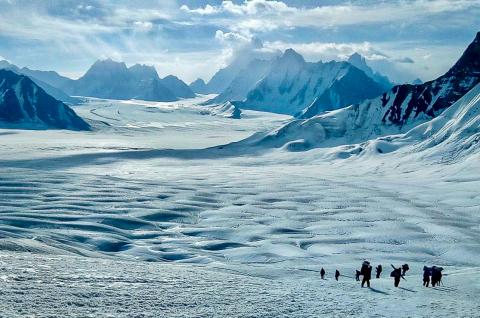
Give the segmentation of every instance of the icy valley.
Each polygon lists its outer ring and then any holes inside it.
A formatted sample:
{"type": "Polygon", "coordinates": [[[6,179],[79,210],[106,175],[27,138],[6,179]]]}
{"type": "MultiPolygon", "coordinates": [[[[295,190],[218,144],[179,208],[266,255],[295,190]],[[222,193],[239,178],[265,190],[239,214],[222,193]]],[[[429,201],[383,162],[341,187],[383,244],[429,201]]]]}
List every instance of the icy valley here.
{"type": "MultiPolygon", "coordinates": [[[[480,168],[478,151],[445,160],[429,147],[415,151],[422,143],[401,135],[390,141],[372,141],[361,154],[344,158],[345,147],[318,148],[298,153],[279,148],[251,148],[236,142],[252,135],[265,133],[288,121],[289,116],[243,110],[240,119],[231,119],[229,109],[217,110],[199,106],[206,96],[180,102],[119,101],[88,98],[72,109],[95,127],[92,131],[34,130],[1,130],[0,226],[1,310],[8,316],[61,316],[74,313],[80,316],[145,317],[240,316],[244,317],[369,316],[402,317],[407,316],[472,317],[478,314],[480,285],[474,283],[480,276],[479,240],[480,168]],[[372,289],[361,289],[353,277],[364,258],[387,268],[382,278],[372,280],[372,289]],[[420,284],[423,264],[435,264],[445,268],[444,287],[426,289],[420,284]],[[399,290],[393,287],[388,267],[410,263],[411,270],[399,290]],[[327,280],[320,280],[318,272],[322,266],[327,270],[327,280]],[[336,268],[343,274],[337,283],[332,276],[336,268]],[[397,150],[380,152],[381,147],[397,150]]],[[[474,90],[457,108],[476,107],[478,121],[479,89],[474,90]]]]}

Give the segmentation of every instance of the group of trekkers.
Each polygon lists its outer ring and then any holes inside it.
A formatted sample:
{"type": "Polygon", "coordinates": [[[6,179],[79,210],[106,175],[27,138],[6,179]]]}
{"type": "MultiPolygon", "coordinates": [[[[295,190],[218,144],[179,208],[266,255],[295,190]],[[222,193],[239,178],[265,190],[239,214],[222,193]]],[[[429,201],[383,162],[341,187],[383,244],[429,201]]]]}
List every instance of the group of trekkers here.
{"type": "MultiPolygon", "coordinates": [[[[423,286],[428,287],[431,282],[432,287],[440,285],[442,278],[442,274],[443,268],[435,266],[430,267],[424,266],[423,271],[423,286]]],[[[364,261],[361,266],[360,270],[356,270],[356,274],[355,277],[357,281],[360,281],[360,276],[362,276],[361,287],[370,287],[370,282],[372,275],[372,267],[369,261],[364,261]]],[[[404,264],[398,268],[391,264],[393,271],[389,274],[394,280],[394,286],[399,287],[401,279],[405,279],[406,272],[410,269],[408,264],[404,264]]],[[[376,279],[380,278],[383,270],[382,265],[377,265],[375,269],[376,273],[376,279]]],[[[341,275],[338,269],[335,272],[335,279],[338,281],[341,275]]],[[[325,268],[321,268],[320,273],[322,279],[324,279],[326,273],[324,269],[325,268]]]]}
{"type": "Polygon", "coordinates": [[[424,266],[423,271],[423,284],[425,287],[429,287],[429,283],[431,282],[432,287],[434,287],[440,285],[442,278],[442,272],[443,268],[441,267],[434,266],[430,267],[424,266]]]}

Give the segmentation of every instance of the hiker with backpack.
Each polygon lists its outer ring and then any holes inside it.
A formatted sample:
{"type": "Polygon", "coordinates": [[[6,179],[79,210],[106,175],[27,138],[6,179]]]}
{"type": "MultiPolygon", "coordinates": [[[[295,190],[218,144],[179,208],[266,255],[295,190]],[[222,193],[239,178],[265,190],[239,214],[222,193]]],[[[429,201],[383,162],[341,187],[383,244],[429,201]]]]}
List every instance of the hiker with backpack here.
{"type": "Polygon", "coordinates": [[[355,277],[356,281],[360,281],[360,278],[361,272],[357,270],[356,271],[355,277]]]}
{"type": "Polygon", "coordinates": [[[392,266],[394,270],[391,272],[390,276],[394,278],[394,286],[397,287],[399,286],[400,280],[402,277],[404,280],[402,273],[402,269],[401,267],[397,268],[392,265],[390,266],[392,266]]]}
{"type": "Polygon", "coordinates": [[[338,269],[335,271],[335,278],[337,282],[340,275],[340,273],[338,269]]]}
{"type": "Polygon", "coordinates": [[[428,287],[429,287],[431,272],[431,268],[424,266],[423,269],[423,286],[428,287]]]}
{"type": "Polygon", "coordinates": [[[403,264],[401,268],[402,268],[402,276],[405,276],[406,273],[409,269],[409,265],[407,264],[403,264]]]}
{"type": "Polygon", "coordinates": [[[363,277],[361,285],[362,289],[364,286],[366,282],[368,288],[369,286],[370,288],[370,282],[372,270],[372,267],[368,261],[364,261],[361,268],[360,272],[363,277]]]}
{"type": "Polygon", "coordinates": [[[442,278],[442,273],[441,273],[443,269],[442,267],[432,266],[431,273],[431,281],[432,287],[435,287],[436,285],[440,285],[442,278]]]}
{"type": "Polygon", "coordinates": [[[376,278],[379,279],[382,271],[382,266],[380,263],[376,268],[376,278]]]}

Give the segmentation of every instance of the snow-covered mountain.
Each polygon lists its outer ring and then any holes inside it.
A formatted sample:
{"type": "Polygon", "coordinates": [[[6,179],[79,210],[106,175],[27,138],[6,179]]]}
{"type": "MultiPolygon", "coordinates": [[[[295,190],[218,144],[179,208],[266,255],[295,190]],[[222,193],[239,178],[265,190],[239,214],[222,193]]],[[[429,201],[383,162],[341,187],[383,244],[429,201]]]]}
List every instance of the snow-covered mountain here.
{"type": "Polygon", "coordinates": [[[267,60],[255,59],[245,66],[235,77],[224,91],[216,97],[206,103],[224,103],[230,101],[241,101],[245,99],[250,91],[254,89],[259,82],[268,74],[271,69],[274,60],[267,60]]]}
{"type": "Polygon", "coordinates": [[[124,63],[114,61],[110,59],[96,61],[82,77],[68,85],[64,87],[65,91],[73,95],[91,96],[93,97],[119,99],[128,99],[138,94],[131,86],[132,77],[124,63]]]}
{"type": "Polygon", "coordinates": [[[480,82],[461,98],[436,117],[413,128],[404,134],[392,135],[380,137],[357,144],[339,147],[331,153],[336,157],[348,158],[354,155],[361,157],[395,152],[399,153],[396,158],[403,158],[408,161],[419,160],[430,162],[450,163],[474,156],[479,158],[480,154],[480,112],[480,82]]]}
{"type": "Polygon", "coordinates": [[[28,77],[9,70],[0,70],[0,127],[7,128],[38,129],[53,128],[60,129],[83,130],[90,130],[89,125],[82,119],[68,106],[49,95],[28,77]]]}
{"type": "Polygon", "coordinates": [[[75,98],[68,95],[59,88],[61,86],[72,81],[72,80],[62,76],[57,73],[53,71],[43,71],[31,70],[25,67],[21,68],[21,69],[15,65],[8,62],[9,61],[2,60],[0,63],[0,69],[5,69],[10,70],[18,74],[22,74],[27,76],[39,86],[48,94],[57,99],[70,104],[75,104],[79,102],[79,100],[75,98]]]}
{"type": "Polygon", "coordinates": [[[309,63],[304,60],[302,56],[292,49],[287,49],[281,57],[275,60],[266,76],[249,92],[245,101],[241,103],[240,108],[294,115],[298,114],[307,107],[311,109],[304,112],[302,116],[334,109],[369,98],[377,96],[384,91],[382,87],[363,72],[349,63],[345,62],[309,63]]]}
{"type": "Polygon", "coordinates": [[[145,65],[136,64],[128,68],[125,63],[108,60],[99,60],[94,63],[84,76],[75,81],[69,83],[65,86],[65,90],[73,95],[91,96],[94,97],[116,99],[138,99],[150,101],[175,101],[181,98],[190,97],[194,97],[194,94],[186,84],[177,78],[172,76],[168,76],[164,79],[160,79],[154,67],[145,65]]]}
{"type": "Polygon", "coordinates": [[[195,97],[195,94],[189,86],[184,82],[177,77],[172,75],[169,75],[161,80],[161,83],[170,90],[173,94],[175,96],[178,98],[191,98],[195,97]]]}
{"type": "Polygon", "coordinates": [[[363,56],[358,53],[353,53],[347,61],[351,64],[364,72],[368,76],[374,80],[379,84],[380,84],[385,91],[391,89],[394,85],[388,78],[388,77],[383,75],[378,72],[373,71],[373,69],[367,64],[366,60],[363,56]]]}
{"type": "Polygon", "coordinates": [[[442,161],[457,159],[473,153],[480,154],[480,82],[460,99],[438,116],[432,120],[418,126],[406,133],[402,139],[409,142],[421,140],[415,147],[417,151],[429,150],[429,156],[436,156],[442,161]]]}
{"type": "Polygon", "coordinates": [[[207,84],[206,93],[213,93],[220,94],[229,88],[237,76],[248,67],[251,62],[255,60],[270,60],[274,59],[280,55],[281,52],[264,50],[263,44],[259,39],[255,38],[246,46],[236,51],[230,63],[230,64],[216,72],[207,84]]]}
{"type": "Polygon", "coordinates": [[[209,94],[207,85],[203,79],[199,78],[198,79],[189,84],[190,89],[195,93],[202,94],[209,94]]]}
{"type": "Polygon", "coordinates": [[[403,133],[437,116],[454,103],[480,82],[480,31],[474,40],[468,47],[456,64],[445,74],[435,80],[418,85],[405,84],[396,86],[389,91],[374,99],[368,100],[340,109],[321,114],[305,120],[294,120],[268,134],[261,136],[254,136],[244,142],[254,145],[260,145],[268,147],[286,147],[292,150],[304,150],[316,147],[324,147],[357,143],[383,136],[403,133]]]}

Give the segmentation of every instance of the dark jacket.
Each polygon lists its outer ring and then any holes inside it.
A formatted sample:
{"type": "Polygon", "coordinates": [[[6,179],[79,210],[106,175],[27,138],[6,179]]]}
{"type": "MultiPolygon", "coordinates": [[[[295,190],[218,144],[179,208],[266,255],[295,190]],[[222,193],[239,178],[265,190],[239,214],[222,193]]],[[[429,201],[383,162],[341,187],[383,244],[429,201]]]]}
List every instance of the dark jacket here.
{"type": "Polygon", "coordinates": [[[365,280],[369,280],[371,279],[372,267],[370,264],[365,262],[365,263],[362,264],[361,271],[360,271],[362,276],[363,275],[365,280]]]}
{"type": "Polygon", "coordinates": [[[431,273],[431,269],[425,266],[423,270],[424,270],[423,273],[423,280],[425,281],[429,281],[430,279],[431,273]]]}

